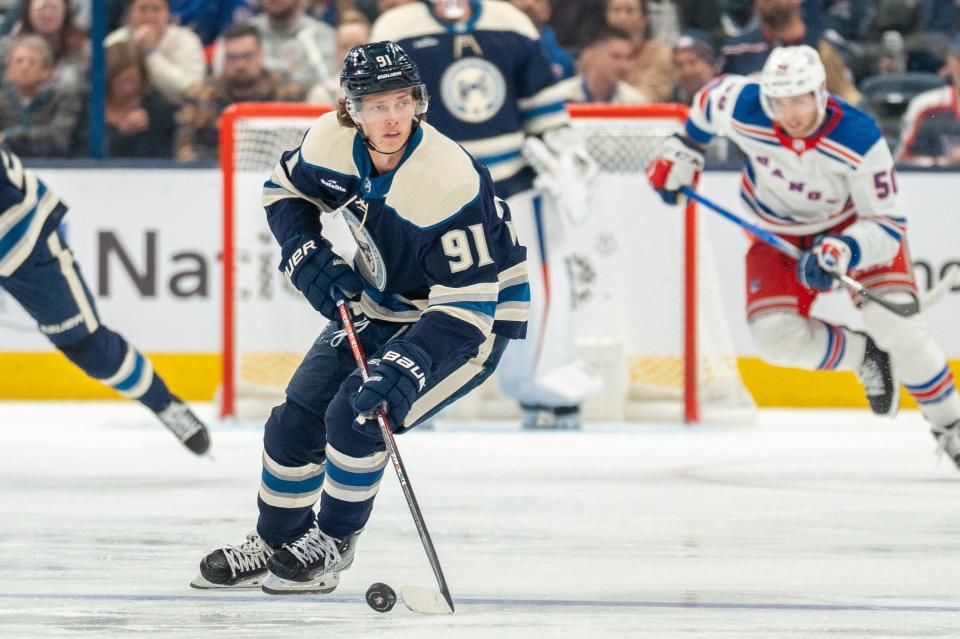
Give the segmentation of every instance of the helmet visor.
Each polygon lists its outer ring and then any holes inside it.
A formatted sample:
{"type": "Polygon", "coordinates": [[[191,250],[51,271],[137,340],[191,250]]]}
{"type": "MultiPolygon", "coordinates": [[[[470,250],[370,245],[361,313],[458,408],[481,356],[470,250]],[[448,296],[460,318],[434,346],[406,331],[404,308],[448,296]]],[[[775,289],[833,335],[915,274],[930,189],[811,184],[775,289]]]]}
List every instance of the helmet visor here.
{"type": "Polygon", "coordinates": [[[413,118],[426,112],[427,108],[427,94],[422,84],[409,89],[403,89],[371,94],[347,100],[348,111],[353,119],[360,124],[371,124],[393,119],[413,118]]]}

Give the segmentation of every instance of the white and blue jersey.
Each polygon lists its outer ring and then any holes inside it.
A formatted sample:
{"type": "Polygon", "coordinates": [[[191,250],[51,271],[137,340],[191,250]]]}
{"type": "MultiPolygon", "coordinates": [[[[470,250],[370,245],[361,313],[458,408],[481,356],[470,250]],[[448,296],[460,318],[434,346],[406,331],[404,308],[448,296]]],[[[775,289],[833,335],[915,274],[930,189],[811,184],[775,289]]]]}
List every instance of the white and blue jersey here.
{"type": "Polygon", "coordinates": [[[825,121],[813,135],[804,139],[791,139],[777,123],[771,121],[762,108],[759,82],[744,76],[725,76],[712,81],[696,95],[684,128],[684,135],[700,144],[706,144],[719,133],[732,140],[747,156],[742,174],[740,195],[745,207],[757,216],[764,226],[779,234],[797,236],[816,235],[852,218],[856,220],[842,232],[857,239],[862,251],[859,269],[888,262],[898,253],[907,222],[897,203],[897,178],[891,153],[874,119],[858,109],[833,96],[829,97],[825,121]]]}
{"type": "Polygon", "coordinates": [[[416,63],[431,100],[429,120],[440,131],[458,142],[489,169],[499,196],[506,198],[532,187],[534,175],[521,153],[525,136],[541,134],[549,129],[569,123],[562,94],[555,90],[556,80],[539,40],[539,33],[527,16],[507,2],[496,0],[471,0],[472,15],[469,22],[458,25],[441,22],[433,15],[429,2],[410,3],[387,11],[374,24],[372,41],[391,40],[400,44],[416,63]]]}
{"type": "Polygon", "coordinates": [[[341,126],[333,112],[320,117],[310,128],[300,147],[284,154],[264,189],[263,199],[271,229],[280,244],[302,233],[321,233],[320,213],[340,208],[358,247],[353,263],[366,284],[360,303],[369,318],[390,322],[413,323],[404,338],[418,344],[433,357],[435,364],[459,353],[474,351],[492,334],[518,340],[525,335],[529,296],[524,247],[517,243],[507,205],[495,197],[489,173],[454,142],[425,122],[415,127],[398,167],[380,176],[373,167],[367,147],[356,129],[341,126]]]}
{"type": "Polygon", "coordinates": [[[66,208],[55,194],[47,189],[32,171],[24,169],[19,158],[6,150],[0,149],[0,277],[9,276],[28,258],[40,238],[45,235],[42,231],[55,228],[66,213],[66,208]]]}

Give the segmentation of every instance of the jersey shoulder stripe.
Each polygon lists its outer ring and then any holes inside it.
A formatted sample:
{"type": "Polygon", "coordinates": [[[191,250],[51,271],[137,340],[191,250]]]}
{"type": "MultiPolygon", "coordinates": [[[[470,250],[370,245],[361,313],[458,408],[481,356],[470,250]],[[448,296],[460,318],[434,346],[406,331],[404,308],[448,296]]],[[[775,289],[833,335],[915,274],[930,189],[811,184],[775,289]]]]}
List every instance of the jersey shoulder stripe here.
{"type": "Polygon", "coordinates": [[[360,176],[353,158],[354,139],[356,135],[355,129],[342,126],[337,119],[336,113],[332,112],[320,116],[309,129],[301,145],[300,154],[300,161],[305,164],[347,176],[360,176]]]}
{"type": "Polygon", "coordinates": [[[827,134],[820,143],[829,150],[836,152],[857,164],[861,161],[863,156],[879,141],[883,139],[882,134],[875,120],[859,109],[834,97],[832,97],[843,111],[843,115],[836,127],[827,134]]]}
{"type": "Polygon", "coordinates": [[[762,127],[772,131],[772,122],[762,108],[759,82],[752,80],[743,84],[737,97],[733,112],[733,120],[747,126],[762,127]]]}
{"type": "Polygon", "coordinates": [[[480,195],[480,176],[473,163],[472,159],[460,145],[440,133],[426,122],[422,122],[423,139],[417,148],[398,169],[386,198],[386,204],[395,210],[402,219],[422,229],[438,226],[459,213],[480,195]]]}

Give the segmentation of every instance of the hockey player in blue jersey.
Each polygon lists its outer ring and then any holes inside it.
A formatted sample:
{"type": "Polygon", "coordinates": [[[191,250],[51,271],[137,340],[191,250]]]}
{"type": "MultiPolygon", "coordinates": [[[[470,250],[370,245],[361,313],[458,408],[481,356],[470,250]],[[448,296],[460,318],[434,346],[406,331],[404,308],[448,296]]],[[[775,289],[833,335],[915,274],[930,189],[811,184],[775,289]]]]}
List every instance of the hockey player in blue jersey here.
{"type": "Polygon", "coordinates": [[[508,207],[495,196],[488,171],[455,143],[422,120],[429,102],[415,63],[393,42],[379,42],[351,48],[341,75],[343,93],[337,112],[321,116],[310,128],[299,147],[284,154],[263,191],[268,220],[281,249],[280,267],[316,310],[331,321],[305,357],[287,387],[285,403],[275,408],[266,423],[257,530],[243,544],[214,550],[201,561],[201,575],[191,584],[197,588],[261,587],[271,593],[332,592],[341,572],[352,564],[357,538],[368,520],[388,458],[375,421],[367,418],[383,404],[397,433],[411,429],[477,386],[493,372],[508,342],[524,337],[529,296],[524,249],[516,240],[508,207]],[[335,296],[351,299],[365,352],[372,354],[370,378],[363,383],[336,317],[335,296]],[[342,213],[358,246],[351,269],[322,236],[321,212],[342,213]]]}
{"type": "Polygon", "coordinates": [[[874,413],[895,416],[899,406],[899,381],[914,396],[942,449],[960,466],[960,398],[944,354],[929,332],[921,311],[906,234],[907,219],[898,202],[897,176],[890,151],[874,119],[825,91],[825,71],[816,51],[807,45],[774,49],[759,78],[725,75],[698,92],[682,133],[669,139],[662,153],[647,169],[648,180],[667,202],[676,202],[679,187],[692,185],[703,165],[702,145],[722,133],[746,155],[739,196],[748,210],[765,226],[805,252],[795,261],[766,243],[754,241],[746,256],[746,307],[751,333],[763,358],[773,364],[815,370],[852,370],[861,378],[874,413]],[[906,319],[870,302],[862,303],[864,333],[811,317],[811,306],[820,293],[836,287],[835,274],[849,274],[876,294],[897,303],[916,303],[916,313],[906,319]]]}
{"type": "Polygon", "coordinates": [[[601,387],[600,378],[576,358],[571,257],[563,236],[588,215],[587,184],[596,169],[581,140],[569,123],[563,87],[557,87],[555,77],[539,42],[539,33],[528,17],[510,3],[497,0],[421,0],[386,11],[373,26],[372,39],[397,41],[419,65],[423,80],[432,97],[430,121],[438,130],[457,141],[491,171],[497,194],[508,201],[520,241],[527,246],[532,300],[527,340],[513,344],[505,354],[498,373],[503,391],[521,404],[525,427],[577,428],[581,403],[601,387]]]}
{"type": "Polygon", "coordinates": [[[155,413],[163,424],[190,450],[199,455],[206,453],[211,443],[204,425],[180,399],[173,395],[147,359],[121,336],[102,324],[92,297],[59,226],[68,209],[50,189],[9,150],[0,149],[0,287],[15,299],[38,324],[40,331],[72,362],[93,378],[138,401],[155,413]]]}

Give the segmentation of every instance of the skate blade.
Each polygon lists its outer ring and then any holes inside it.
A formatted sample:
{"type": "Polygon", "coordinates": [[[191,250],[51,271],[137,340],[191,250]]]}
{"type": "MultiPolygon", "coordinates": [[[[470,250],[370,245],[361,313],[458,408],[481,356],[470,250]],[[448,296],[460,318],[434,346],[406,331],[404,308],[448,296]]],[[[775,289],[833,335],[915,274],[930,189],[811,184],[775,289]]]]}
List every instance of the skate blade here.
{"type": "Polygon", "coordinates": [[[275,595],[302,594],[328,594],[334,591],[339,583],[339,575],[335,574],[324,579],[305,582],[300,582],[283,579],[269,572],[262,582],[261,587],[262,591],[268,594],[275,595]]]}
{"type": "Polygon", "coordinates": [[[252,589],[259,588],[263,579],[262,575],[243,580],[231,585],[213,583],[205,579],[202,575],[198,575],[195,579],[191,581],[190,586],[195,589],[219,589],[223,590],[238,589],[252,589]]]}
{"type": "Polygon", "coordinates": [[[452,602],[448,602],[439,591],[416,586],[401,586],[399,590],[402,601],[407,608],[414,612],[425,614],[453,614],[454,610],[452,602]]]}

